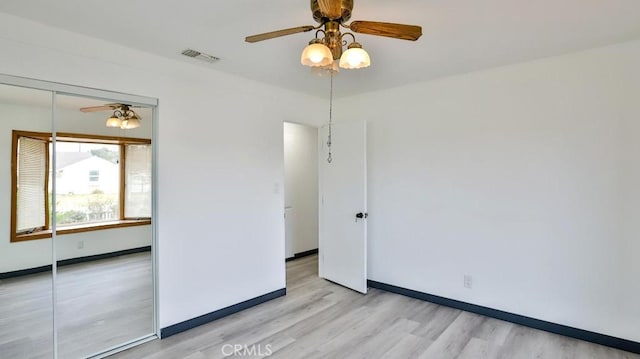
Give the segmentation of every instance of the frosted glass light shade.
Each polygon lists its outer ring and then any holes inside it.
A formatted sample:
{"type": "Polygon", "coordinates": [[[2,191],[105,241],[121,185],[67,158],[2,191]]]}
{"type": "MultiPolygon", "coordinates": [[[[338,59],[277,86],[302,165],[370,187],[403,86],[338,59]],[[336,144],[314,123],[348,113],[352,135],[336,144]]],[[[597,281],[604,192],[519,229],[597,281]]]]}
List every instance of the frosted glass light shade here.
{"type": "Polygon", "coordinates": [[[352,43],[346,51],[342,55],[340,59],[340,67],[347,69],[356,69],[365,68],[370,66],[370,58],[368,53],[357,43],[352,43]]]}
{"type": "Polygon", "coordinates": [[[335,74],[339,73],[339,62],[340,61],[336,60],[329,65],[320,67],[312,67],[311,70],[312,73],[318,76],[329,76],[332,74],[336,75],[335,74]]]}
{"type": "Polygon", "coordinates": [[[113,128],[121,127],[121,120],[116,116],[114,115],[107,119],[106,123],[106,127],[115,127],[113,128]]]}
{"type": "Polygon", "coordinates": [[[141,123],[139,117],[135,114],[131,117],[127,118],[123,120],[122,121],[120,128],[123,129],[132,129],[140,127],[141,123]]]}
{"type": "Polygon", "coordinates": [[[301,57],[301,64],[307,66],[314,67],[325,66],[330,65],[333,61],[333,57],[331,51],[327,46],[323,44],[318,40],[313,40],[303,51],[301,57]]]}

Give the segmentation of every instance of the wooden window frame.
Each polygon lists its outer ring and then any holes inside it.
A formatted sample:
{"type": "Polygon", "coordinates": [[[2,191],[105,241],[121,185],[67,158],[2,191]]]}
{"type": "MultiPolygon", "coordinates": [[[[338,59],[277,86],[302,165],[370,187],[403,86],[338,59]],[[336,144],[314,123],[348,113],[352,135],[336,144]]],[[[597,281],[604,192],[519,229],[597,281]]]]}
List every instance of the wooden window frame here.
{"type": "MultiPolygon", "coordinates": [[[[11,169],[11,201],[10,242],[19,242],[47,238],[51,238],[52,234],[50,219],[48,186],[50,167],[49,144],[53,142],[52,133],[12,130],[11,169]],[[18,142],[21,137],[33,138],[46,141],[46,162],[45,169],[46,173],[44,186],[45,196],[45,228],[31,233],[17,233],[17,188],[18,142]]],[[[59,132],[56,135],[56,142],[72,142],[119,145],[120,149],[120,192],[119,197],[120,207],[119,220],[74,225],[70,225],[56,229],[56,235],[61,235],[101,230],[146,225],[151,225],[151,218],[125,218],[126,162],[126,146],[130,144],[152,144],[150,139],[83,134],[59,132]]]]}

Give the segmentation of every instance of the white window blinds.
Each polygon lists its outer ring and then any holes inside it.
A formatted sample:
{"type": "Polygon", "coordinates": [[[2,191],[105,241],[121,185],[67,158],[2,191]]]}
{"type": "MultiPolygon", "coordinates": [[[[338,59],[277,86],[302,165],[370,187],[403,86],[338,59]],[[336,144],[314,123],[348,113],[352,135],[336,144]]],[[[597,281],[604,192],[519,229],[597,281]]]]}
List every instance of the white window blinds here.
{"type": "Polygon", "coordinates": [[[125,171],[126,175],[125,188],[125,218],[150,218],[151,214],[152,156],[151,145],[137,145],[129,144],[125,146],[125,171]]]}
{"type": "Polygon", "coordinates": [[[24,137],[20,137],[18,144],[17,192],[16,213],[16,232],[18,233],[31,231],[35,229],[44,228],[46,225],[46,210],[45,205],[47,169],[46,170],[47,157],[47,145],[46,141],[24,137]]]}

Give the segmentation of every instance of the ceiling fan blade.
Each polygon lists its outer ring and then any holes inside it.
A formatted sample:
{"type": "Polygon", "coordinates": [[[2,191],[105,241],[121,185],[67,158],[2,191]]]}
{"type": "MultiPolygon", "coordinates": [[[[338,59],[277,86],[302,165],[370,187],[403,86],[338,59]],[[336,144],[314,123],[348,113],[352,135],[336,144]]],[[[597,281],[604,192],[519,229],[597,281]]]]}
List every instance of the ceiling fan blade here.
{"type": "Polygon", "coordinates": [[[253,43],[261,41],[275,38],[298,33],[311,31],[316,28],[313,26],[301,26],[299,27],[290,28],[261,34],[249,36],[245,38],[245,42],[253,43]]]}
{"type": "Polygon", "coordinates": [[[106,105],[102,106],[96,106],[80,108],[80,111],[85,113],[92,112],[105,111],[109,110],[113,110],[117,107],[114,107],[114,105],[106,105]]]}
{"type": "Polygon", "coordinates": [[[318,4],[323,15],[331,20],[339,19],[342,15],[342,0],[317,0],[318,4]]]}
{"type": "Polygon", "coordinates": [[[365,21],[354,21],[348,26],[353,32],[381,36],[414,41],[418,40],[422,34],[422,29],[420,26],[390,23],[365,21]]]}

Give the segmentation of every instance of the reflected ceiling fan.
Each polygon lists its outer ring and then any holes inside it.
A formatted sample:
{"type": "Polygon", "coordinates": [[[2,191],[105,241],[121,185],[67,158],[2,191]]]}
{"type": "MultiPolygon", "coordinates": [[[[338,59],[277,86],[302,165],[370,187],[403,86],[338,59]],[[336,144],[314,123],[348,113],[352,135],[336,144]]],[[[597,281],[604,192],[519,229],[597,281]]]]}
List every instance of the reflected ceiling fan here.
{"type": "Polygon", "coordinates": [[[369,21],[354,21],[346,23],[351,17],[353,6],[353,0],[310,0],[313,19],[320,24],[316,26],[303,26],[280,30],[246,37],[245,41],[252,43],[298,33],[316,30],[316,36],[303,51],[300,62],[305,66],[330,68],[332,74],[338,70],[338,61],[340,67],[350,69],[364,68],[370,66],[370,60],[369,56],[359,43],[355,41],[355,37],[351,32],[340,33],[341,27],[357,33],[414,41],[418,40],[422,34],[421,26],[369,21]],[[343,48],[347,43],[342,38],[347,35],[353,37],[353,42],[347,46],[346,52],[343,48]],[[318,38],[319,33],[323,34],[323,38],[318,38]]]}
{"type": "Polygon", "coordinates": [[[131,105],[119,103],[113,103],[100,106],[96,106],[80,108],[80,111],[86,113],[104,111],[113,111],[113,115],[106,120],[106,126],[109,127],[125,129],[132,129],[140,127],[141,123],[141,118],[130,108],[137,107],[131,105]]]}

